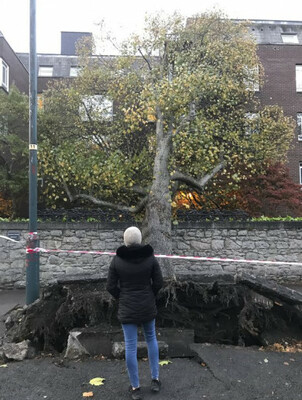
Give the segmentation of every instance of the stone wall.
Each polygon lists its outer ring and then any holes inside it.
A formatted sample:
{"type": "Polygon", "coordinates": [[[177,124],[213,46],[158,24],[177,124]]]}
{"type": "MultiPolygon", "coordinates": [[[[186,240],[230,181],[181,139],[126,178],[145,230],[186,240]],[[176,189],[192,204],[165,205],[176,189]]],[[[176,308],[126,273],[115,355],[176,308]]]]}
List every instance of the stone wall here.
{"type": "MultiPolygon", "coordinates": [[[[181,223],[173,228],[173,253],[179,255],[198,255],[202,256],[284,261],[302,262],[302,222],[258,222],[240,223],[236,222],[206,223],[181,223]]],[[[48,249],[83,250],[99,250],[114,251],[122,242],[123,232],[127,225],[120,223],[103,224],[91,223],[41,223],[39,227],[40,247],[48,249]]],[[[232,263],[189,261],[184,260],[178,261],[173,260],[177,273],[237,273],[243,271],[281,282],[302,283],[302,266],[288,265],[268,265],[241,263],[232,263]]],[[[42,253],[40,257],[40,274],[42,286],[67,275],[85,274],[106,276],[111,257],[107,256],[86,254],[79,255],[62,253],[42,253]]],[[[25,251],[28,228],[25,223],[0,223],[0,235],[20,234],[20,240],[16,243],[0,238],[0,288],[25,287],[25,251]]]]}

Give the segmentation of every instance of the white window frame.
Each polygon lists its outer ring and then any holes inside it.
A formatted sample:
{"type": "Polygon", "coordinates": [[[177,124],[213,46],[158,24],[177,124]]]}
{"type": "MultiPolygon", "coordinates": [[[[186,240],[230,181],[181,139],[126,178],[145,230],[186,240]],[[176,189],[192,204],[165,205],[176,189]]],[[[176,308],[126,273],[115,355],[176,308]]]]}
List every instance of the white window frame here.
{"type": "Polygon", "coordinates": [[[77,77],[80,71],[80,67],[76,66],[70,66],[70,71],[69,76],[72,77],[77,77]]]}
{"type": "Polygon", "coordinates": [[[0,87],[4,88],[8,93],[9,91],[9,66],[0,56],[0,87]]]}
{"type": "Polygon", "coordinates": [[[299,180],[301,186],[302,184],[302,162],[299,162],[299,180]]]}
{"type": "Polygon", "coordinates": [[[111,121],[113,118],[113,101],[109,99],[104,95],[91,95],[89,96],[84,96],[82,99],[82,103],[79,107],[79,114],[82,121],[88,121],[89,119],[86,110],[87,107],[89,114],[90,118],[94,121],[99,121],[104,120],[111,121]]]}
{"type": "Polygon", "coordinates": [[[38,76],[41,77],[52,77],[53,75],[53,66],[49,65],[50,66],[44,65],[40,65],[39,67],[38,76]]]}
{"type": "Polygon", "coordinates": [[[298,141],[302,141],[302,112],[298,112],[300,113],[297,113],[297,121],[296,119],[298,134],[298,141]]]}
{"type": "Polygon", "coordinates": [[[302,66],[301,64],[297,64],[295,67],[295,71],[296,87],[296,92],[302,92],[302,66]]]}
{"type": "Polygon", "coordinates": [[[283,43],[288,44],[299,44],[298,35],[295,33],[281,33],[282,41],[283,43]]]}

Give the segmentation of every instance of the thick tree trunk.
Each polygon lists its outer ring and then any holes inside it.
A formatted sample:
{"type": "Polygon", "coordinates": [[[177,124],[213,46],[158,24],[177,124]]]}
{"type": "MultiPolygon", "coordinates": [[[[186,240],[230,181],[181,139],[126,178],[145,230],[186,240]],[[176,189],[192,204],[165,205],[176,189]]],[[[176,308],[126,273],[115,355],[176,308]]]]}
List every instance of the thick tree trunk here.
{"type": "MultiPolygon", "coordinates": [[[[170,182],[170,176],[168,168],[169,159],[171,152],[171,147],[172,131],[168,129],[164,131],[162,116],[161,112],[157,112],[159,117],[157,122],[156,129],[157,145],[153,173],[153,179],[148,202],[146,208],[145,218],[143,226],[143,234],[145,241],[151,244],[157,254],[171,254],[172,249],[171,228],[171,193],[169,188],[170,182]]],[[[174,273],[172,265],[168,260],[162,260],[161,265],[165,276],[174,277],[174,273]]]]}

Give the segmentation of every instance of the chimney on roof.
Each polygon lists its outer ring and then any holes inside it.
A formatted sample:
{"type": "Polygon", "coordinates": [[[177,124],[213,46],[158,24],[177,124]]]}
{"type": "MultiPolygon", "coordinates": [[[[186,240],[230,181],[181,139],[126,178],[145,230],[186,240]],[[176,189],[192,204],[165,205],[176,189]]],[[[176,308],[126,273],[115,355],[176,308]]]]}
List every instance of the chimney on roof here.
{"type": "MultiPolygon", "coordinates": [[[[92,35],[92,33],[86,32],[61,32],[61,54],[64,55],[76,55],[77,46],[77,42],[82,39],[84,38],[88,38],[92,39],[92,35]]],[[[90,50],[92,54],[92,40],[91,41],[91,48],[90,50]]]]}

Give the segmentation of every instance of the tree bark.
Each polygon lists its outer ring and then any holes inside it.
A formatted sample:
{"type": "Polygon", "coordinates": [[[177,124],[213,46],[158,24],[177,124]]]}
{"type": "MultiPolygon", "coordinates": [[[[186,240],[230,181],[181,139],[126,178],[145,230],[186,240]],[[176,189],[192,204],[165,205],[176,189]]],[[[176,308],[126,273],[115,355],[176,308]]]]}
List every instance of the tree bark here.
{"type": "MultiPolygon", "coordinates": [[[[171,194],[169,186],[170,184],[170,175],[168,165],[172,147],[172,129],[164,130],[163,119],[162,113],[158,110],[157,114],[158,116],[156,127],[156,154],[154,162],[153,175],[153,179],[148,199],[143,227],[143,234],[145,241],[151,244],[157,254],[171,254],[172,250],[171,225],[171,194]]],[[[162,260],[161,263],[164,275],[168,277],[174,277],[174,271],[172,265],[169,260],[162,260]]]]}

